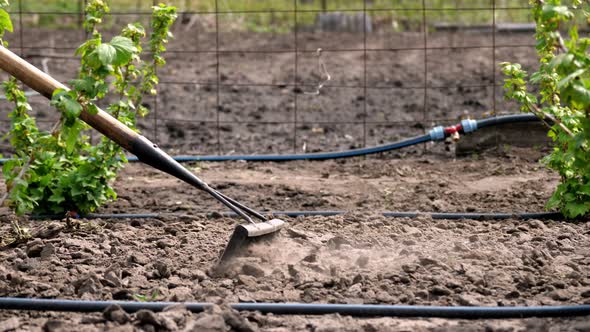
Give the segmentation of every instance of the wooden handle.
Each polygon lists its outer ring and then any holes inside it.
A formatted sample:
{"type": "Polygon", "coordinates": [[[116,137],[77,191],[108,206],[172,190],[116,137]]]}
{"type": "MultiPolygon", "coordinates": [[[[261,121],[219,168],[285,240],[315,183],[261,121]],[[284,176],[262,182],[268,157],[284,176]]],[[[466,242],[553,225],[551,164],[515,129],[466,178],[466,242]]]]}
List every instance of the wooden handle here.
{"type": "MultiPolygon", "coordinates": [[[[62,88],[68,90],[66,86],[51,77],[4,47],[0,45],[0,68],[13,76],[31,88],[51,100],[53,92],[57,89],[62,88]]],[[[131,129],[123,124],[107,113],[99,109],[98,114],[91,114],[83,110],[79,118],[125,149],[131,151],[132,142],[140,135],[131,129]]]]}

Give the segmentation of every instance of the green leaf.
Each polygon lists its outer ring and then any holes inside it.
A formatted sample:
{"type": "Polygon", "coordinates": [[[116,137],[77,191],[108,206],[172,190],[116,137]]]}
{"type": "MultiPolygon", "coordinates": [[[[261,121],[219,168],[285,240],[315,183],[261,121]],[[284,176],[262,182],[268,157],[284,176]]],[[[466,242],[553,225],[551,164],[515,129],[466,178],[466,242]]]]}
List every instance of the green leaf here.
{"type": "Polygon", "coordinates": [[[550,69],[554,69],[558,67],[569,67],[573,61],[574,59],[574,54],[564,53],[556,56],[550,61],[549,66],[550,69]]]}
{"type": "Polygon", "coordinates": [[[13,25],[9,14],[4,9],[0,9],[0,30],[4,31],[5,30],[10,31],[8,32],[13,32],[13,25]]]}
{"type": "Polygon", "coordinates": [[[65,109],[64,109],[69,116],[73,118],[77,118],[80,114],[82,111],[82,106],[77,101],[72,99],[73,98],[63,98],[63,104],[65,109]]]}
{"type": "Polygon", "coordinates": [[[573,218],[586,215],[590,210],[590,203],[586,202],[587,203],[573,202],[568,202],[565,207],[565,211],[566,215],[573,218]]]}
{"type": "Polygon", "coordinates": [[[135,23],[131,23],[126,26],[127,27],[123,29],[123,35],[128,36],[135,36],[144,37],[145,35],[145,30],[143,26],[139,23],[137,22],[135,23]]]}
{"type": "Polygon", "coordinates": [[[554,17],[569,18],[573,16],[573,14],[569,9],[567,6],[563,6],[547,4],[545,6],[544,4],[542,11],[544,20],[548,20],[554,18],[554,17]]]}
{"type": "Polygon", "coordinates": [[[570,39],[571,37],[571,42],[574,44],[578,41],[579,37],[578,29],[577,25],[574,25],[569,31],[570,39]]]}
{"type": "Polygon", "coordinates": [[[91,77],[87,77],[83,79],[78,79],[72,80],[70,81],[70,85],[77,91],[82,92],[91,98],[94,97],[95,93],[94,81],[91,77]]]}
{"type": "Polygon", "coordinates": [[[96,52],[101,63],[105,66],[112,64],[115,59],[117,54],[117,50],[111,45],[107,43],[102,44],[97,47],[96,52]]]}
{"type": "Polygon", "coordinates": [[[79,116],[83,109],[79,102],[75,99],[76,97],[76,91],[68,91],[61,89],[57,89],[59,90],[54,91],[51,103],[51,105],[56,107],[61,111],[65,118],[65,126],[72,126],[77,118],[79,116]]]}
{"type": "Polygon", "coordinates": [[[99,45],[101,41],[97,38],[93,38],[86,41],[77,48],[75,52],[76,55],[83,55],[90,51],[94,49],[99,45]]]}
{"type": "Polygon", "coordinates": [[[573,100],[572,103],[576,106],[581,109],[585,109],[589,104],[590,106],[590,90],[586,89],[582,84],[574,84],[572,87],[570,94],[573,100]]]}
{"type": "Polygon", "coordinates": [[[578,79],[581,75],[585,73],[587,69],[578,69],[565,77],[558,82],[557,87],[559,90],[563,89],[571,84],[574,80],[578,79]]]}
{"type": "Polygon", "coordinates": [[[110,44],[116,51],[116,55],[114,60],[112,63],[119,66],[128,63],[131,59],[134,53],[137,52],[137,49],[133,43],[132,40],[126,37],[116,36],[111,40],[110,44]]]}
{"type": "Polygon", "coordinates": [[[74,124],[70,127],[65,127],[62,129],[62,133],[63,133],[66,145],[66,151],[68,154],[72,154],[77,145],[77,144],[81,129],[82,129],[82,125],[80,121],[74,121],[74,124]]]}
{"type": "Polygon", "coordinates": [[[87,105],[87,112],[91,114],[96,115],[99,111],[99,109],[95,104],[91,103],[87,105]]]}
{"type": "Polygon", "coordinates": [[[65,198],[61,192],[54,192],[53,195],[50,196],[48,200],[49,202],[53,202],[59,204],[65,201],[65,198]]]}

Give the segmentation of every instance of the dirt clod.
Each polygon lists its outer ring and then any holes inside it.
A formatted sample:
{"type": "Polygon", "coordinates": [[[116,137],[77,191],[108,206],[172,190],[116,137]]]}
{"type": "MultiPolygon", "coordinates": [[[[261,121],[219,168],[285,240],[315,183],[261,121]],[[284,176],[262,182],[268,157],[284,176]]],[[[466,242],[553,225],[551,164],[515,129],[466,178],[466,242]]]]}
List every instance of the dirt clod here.
{"type": "Polygon", "coordinates": [[[55,247],[53,244],[49,243],[48,243],[44,245],[40,253],[40,255],[41,259],[46,260],[50,259],[55,253],[55,247]]]}
{"type": "Polygon", "coordinates": [[[137,320],[139,324],[146,325],[151,325],[157,327],[161,326],[160,325],[160,320],[159,318],[153,311],[149,310],[141,309],[143,310],[140,310],[135,313],[135,317],[137,320]]]}
{"type": "Polygon", "coordinates": [[[212,314],[208,313],[201,313],[197,319],[188,323],[186,327],[183,331],[188,332],[223,332],[227,331],[228,327],[224,319],[221,315],[212,314]]]}
{"type": "Polygon", "coordinates": [[[229,308],[225,308],[222,315],[227,325],[229,326],[234,330],[240,332],[255,332],[259,330],[256,326],[251,323],[245,318],[241,316],[238,312],[229,308]]]}
{"type": "Polygon", "coordinates": [[[145,265],[149,263],[150,261],[148,257],[145,255],[137,252],[132,254],[128,257],[128,262],[134,264],[145,265]]]}
{"type": "Polygon", "coordinates": [[[350,242],[343,237],[339,236],[335,236],[337,237],[330,238],[326,243],[327,247],[331,249],[336,250],[341,249],[343,245],[350,245],[350,242]]]}
{"type": "Polygon", "coordinates": [[[131,316],[127,313],[118,305],[112,305],[108,307],[107,308],[103,313],[103,317],[108,320],[120,324],[124,324],[130,321],[131,320],[131,316]]]}
{"type": "Polygon", "coordinates": [[[436,296],[446,296],[451,294],[451,291],[445,287],[441,286],[435,286],[430,289],[430,293],[431,293],[436,296]]]}
{"type": "Polygon", "coordinates": [[[566,301],[570,299],[571,297],[572,296],[565,291],[561,290],[552,290],[548,295],[550,298],[556,301],[566,301]]]}
{"type": "Polygon", "coordinates": [[[248,275],[241,274],[237,276],[237,280],[240,285],[243,285],[249,288],[255,289],[257,285],[257,280],[255,277],[248,275]]]}
{"type": "Polygon", "coordinates": [[[456,297],[456,299],[457,303],[463,306],[477,306],[481,305],[481,303],[477,298],[476,296],[469,294],[461,294],[456,297]]]}
{"type": "Polygon", "coordinates": [[[77,294],[82,295],[86,293],[93,294],[99,294],[102,290],[102,285],[97,275],[93,273],[91,273],[73,282],[77,294]]]}
{"type": "Polygon", "coordinates": [[[21,322],[19,318],[17,317],[11,317],[11,318],[4,320],[0,322],[0,332],[5,332],[12,331],[17,329],[21,326],[21,322]]]}
{"type": "Polygon", "coordinates": [[[171,276],[171,272],[169,266],[169,265],[162,261],[158,261],[154,263],[154,266],[156,270],[157,274],[160,278],[167,278],[171,276]]]}
{"type": "Polygon", "coordinates": [[[48,320],[43,326],[43,331],[46,332],[63,332],[70,331],[71,326],[68,327],[68,325],[66,322],[58,320],[48,320]]]}
{"type": "Polygon", "coordinates": [[[27,244],[26,253],[28,257],[39,257],[44,247],[44,242],[40,239],[35,239],[27,244]]]}
{"type": "Polygon", "coordinates": [[[120,287],[122,286],[120,274],[120,271],[112,270],[110,270],[105,273],[103,278],[106,285],[110,287],[120,287]]]}

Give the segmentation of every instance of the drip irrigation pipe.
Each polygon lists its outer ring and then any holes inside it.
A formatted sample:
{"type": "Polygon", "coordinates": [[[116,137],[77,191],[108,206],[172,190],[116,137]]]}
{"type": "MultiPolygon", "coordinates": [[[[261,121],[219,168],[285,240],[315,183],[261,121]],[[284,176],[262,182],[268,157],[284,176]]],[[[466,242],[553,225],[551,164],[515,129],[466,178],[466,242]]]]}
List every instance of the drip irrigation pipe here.
{"type": "MultiPolygon", "coordinates": [[[[395,150],[431,141],[440,141],[456,133],[463,134],[471,133],[480,128],[510,123],[529,122],[540,121],[534,114],[515,114],[477,120],[473,120],[467,119],[456,125],[447,127],[439,126],[433,128],[428,134],[407,139],[392,143],[380,145],[372,147],[355,149],[337,152],[312,153],[300,154],[276,155],[219,155],[197,156],[176,156],[172,158],[178,162],[210,161],[211,162],[244,160],[245,161],[273,161],[277,162],[282,161],[309,160],[323,160],[362,156],[395,150]]],[[[130,156],[126,158],[130,162],[136,162],[140,160],[134,156],[130,156]]],[[[0,159],[0,164],[4,163],[11,159],[0,159]]]]}
{"type": "MultiPolygon", "coordinates": [[[[430,217],[433,219],[439,219],[456,220],[461,219],[484,220],[494,220],[517,219],[523,220],[532,219],[555,220],[563,220],[563,215],[558,212],[509,213],[453,213],[445,212],[441,213],[435,212],[384,212],[380,215],[390,218],[416,218],[422,216],[430,217]]],[[[262,211],[261,213],[267,215],[292,217],[323,216],[334,216],[355,213],[352,211],[332,210],[334,211],[262,211]]],[[[149,213],[143,214],[94,214],[83,215],[78,217],[84,218],[121,219],[142,219],[157,218],[166,214],[149,213]]],[[[222,213],[215,212],[200,214],[208,216],[239,217],[235,212],[224,212],[222,213]]],[[[63,219],[65,215],[32,215],[31,219],[63,219]]]]}
{"type": "MultiPolygon", "coordinates": [[[[351,316],[374,317],[432,317],[462,319],[485,319],[543,317],[569,317],[590,315],[590,305],[547,306],[527,307],[474,307],[414,306],[392,305],[366,305],[287,303],[239,303],[229,305],[234,309],[240,311],[256,311],[266,314],[299,315],[313,315],[338,314],[351,316]]],[[[124,310],[130,313],[145,309],[155,311],[161,311],[172,305],[183,304],[190,312],[201,312],[214,304],[208,303],[145,302],[111,301],[93,301],[49,299],[12,298],[0,298],[0,310],[60,311],[65,312],[98,312],[103,311],[112,305],[118,305],[124,310]]]]}
{"type": "MultiPolygon", "coordinates": [[[[179,162],[206,161],[212,162],[227,161],[237,161],[241,160],[248,161],[270,161],[277,162],[284,161],[307,160],[323,160],[344,158],[368,155],[395,150],[430,141],[431,139],[430,135],[424,135],[408,139],[392,143],[366,148],[355,149],[338,152],[313,153],[282,155],[224,155],[216,156],[212,155],[208,156],[177,156],[173,158],[179,162]]],[[[137,157],[129,157],[128,162],[137,161],[137,157]]]]}
{"type": "MultiPolygon", "coordinates": [[[[558,220],[563,219],[563,214],[556,212],[515,213],[450,213],[446,212],[442,213],[428,212],[383,212],[381,216],[392,218],[416,218],[422,216],[430,217],[433,219],[450,219],[455,220],[462,219],[485,220],[494,220],[517,219],[525,220],[530,219],[549,219],[558,220]]],[[[299,217],[302,216],[330,216],[343,215],[349,213],[354,213],[354,211],[349,212],[347,211],[273,211],[269,212],[262,212],[277,216],[299,217]]],[[[238,216],[232,212],[224,212],[221,216],[232,217],[238,216]]]]}
{"type": "Polygon", "coordinates": [[[488,118],[477,120],[477,129],[504,124],[513,123],[534,122],[539,120],[537,116],[533,114],[513,114],[511,115],[507,115],[495,117],[488,118]]]}
{"type": "MultiPolygon", "coordinates": [[[[125,213],[117,214],[101,214],[91,213],[86,215],[80,216],[73,216],[78,218],[79,217],[91,219],[99,218],[106,219],[127,219],[125,218],[134,219],[139,219],[156,218],[160,216],[160,215],[156,213],[134,214],[125,213]]],[[[30,217],[31,219],[42,220],[50,219],[53,220],[62,219],[66,217],[64,214],[54,214],[50,215],[31,215],[30,217]]]]}

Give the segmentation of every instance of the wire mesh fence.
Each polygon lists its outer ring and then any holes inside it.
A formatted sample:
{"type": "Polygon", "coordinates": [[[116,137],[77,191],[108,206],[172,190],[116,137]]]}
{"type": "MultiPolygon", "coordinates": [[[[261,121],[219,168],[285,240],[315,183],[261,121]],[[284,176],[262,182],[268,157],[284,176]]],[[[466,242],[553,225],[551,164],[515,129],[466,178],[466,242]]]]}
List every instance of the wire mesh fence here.
{"type": "MultiPolygon", "coordinates": [[[[138,123],[144,135],[174,153],[193,154],[272,153],[299,153],[364,147],[422,133],[435,124],[454,123],[465,117],[478,118],[517,111],[516,106],[503,100],[502,78],[498,65],[501,61],[521,62],[530,71],[535,61],[533,31],[527,0],[397,0],[280,0],[276,1],[200,0],[175,0],[167,2],[178,6],[179,18],[173,29],[175,37],[169,45],[166,66],[158,71],[162,79],[158,95],[144,102],[152,112],[138,123]]],[[[76,77],[78,60],[73,51],[87,38],[82,26],[85,1],[59,1],[13,0],[10,10],[15,22],[15,33],[8,38],[12,49],[64,83],[76,77]]],[[[101,25],[107,38],[119,32],[126,23],[138,21],[149,26],[150,7],[157,2],[149,0],[111,0],[111,17],[101,25]]],[[[31,98],[39,122],[50,126],[58,116],[39,95],[31,98]]],[[[11,107],[3,101],[0,126],[8,129],[6,114],[11,107]]]]}

